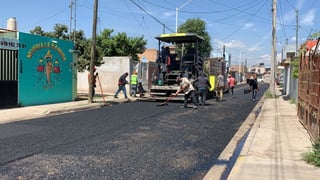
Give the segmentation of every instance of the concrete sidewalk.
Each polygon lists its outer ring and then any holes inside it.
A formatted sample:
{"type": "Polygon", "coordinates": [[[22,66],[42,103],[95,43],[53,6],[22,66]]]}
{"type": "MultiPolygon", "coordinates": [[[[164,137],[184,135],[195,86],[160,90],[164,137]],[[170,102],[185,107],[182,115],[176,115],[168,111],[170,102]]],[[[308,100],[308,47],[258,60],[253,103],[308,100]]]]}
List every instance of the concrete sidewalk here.
{"type": "Polygon", "coordinates": [[[297,110],[296,105],[292,104],[288,100],[284,100],[282,96],[276,99],[261,99],[261,111],[258,115],[252,127],[248,132],[243,144],[238,153],[226,148],[219,158],[216,165],[213,166],[204,178],[206,180],[224,179],[235,180],[267,179],[308,180],[320,179],[320,168],[307,164],[302,158],[303,154],[311,151],[312,145],[311,139],[308,133],[299,121],[297,114],[297,110]],[[233,154],[237,154],[234,160],[230,159],[233,154]]]}
{"type": "Polygon", "coordinates": [[[137,100],[137,98],[131,97],[128,99],[126,99],[121,96],[118,98],[114,98],[113,94],[106,94],[102,97],[97,95],[94,99],[95,103],[88,103],[87,96],[85,95],[83,96],[83,100],[68,102],[52,104],[41,105],[22,107],[4,109],[0,109],[0,124],[4,123],[24,120],[41,117],[55,114],[64,113],[82,110],[97,108],[105,106],[111,106],[115,103],[123,103],[137,100]]]}

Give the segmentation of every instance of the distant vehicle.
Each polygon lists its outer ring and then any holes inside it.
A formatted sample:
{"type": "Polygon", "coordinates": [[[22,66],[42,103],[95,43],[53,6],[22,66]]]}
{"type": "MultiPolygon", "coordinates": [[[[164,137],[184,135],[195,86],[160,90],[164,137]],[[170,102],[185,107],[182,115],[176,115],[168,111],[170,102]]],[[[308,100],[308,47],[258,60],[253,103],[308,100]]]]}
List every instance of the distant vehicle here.
{"type": "Polygon", "coordinates": [[[258,83],[263,83],[265,81],[261,78],[257,78],[258,83]]]}

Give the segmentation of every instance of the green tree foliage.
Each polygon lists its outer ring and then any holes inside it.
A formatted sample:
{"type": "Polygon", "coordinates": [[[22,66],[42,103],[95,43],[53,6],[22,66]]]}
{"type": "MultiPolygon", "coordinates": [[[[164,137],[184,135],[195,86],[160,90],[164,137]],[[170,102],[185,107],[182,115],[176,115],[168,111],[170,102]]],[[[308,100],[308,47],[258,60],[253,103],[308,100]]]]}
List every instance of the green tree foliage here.
{"type": "Polygon", "coordinates": [[[316,32],[311,35],[309,39],[312,40],[317,40],[320,36],[320,31],[318,32],[316,32]]]}
{"type": "Polygon", "coordinates": [[[143,53],[145,49],[145,46],[147,42],[142,38],[144,37],[128,37],[126,33],[123,32],[118,34],[114,36],[112,36],[113,30],[109,29],[105,29],[101,34],[97,36],[97,47],[98,45],[103,53],[103,56],[130,56],[133,60],[138,61],[138,57],[137,54],[139,53],[143,53]]]}
{"type": "Polygon", "coordinates": [[[30,30],[31,35],[32,34],[39,35],[43,36],[50,37],[54,38],[67,40],[69,38],[68,31],[68,27],[65,25],[60,24],[56,24],[54,27],[54,31],[50,32],[44,32],[40,26],[36,26],[33,30],[30,30]]]}
{"type": "Polygon", "coordinates": [[[44,32],[40,26],[36,26],[33,30],[30,30],[30,33],[36,35],[44,36],[49,37],[54,37],[50,34],[52,33],[46,32],[44,32]]]}
{"type": "MultiPolygon", "coordinates": [[[[75,50],[78,54],[78,56],[77,67],[79,72],[83,72],[83,71],[87,70],[90,64],[91,58],[91,53],[92,43],[91,39],[86,39],[82,30],[78,31],[80,32],[76,32],[75,37],[76,35],[75,42],[75,50]]],[[[94,61],[95,66],[100,66],[102,63],[103,65],[103,59],[101,49],[100,51],[99,47],[96,47],[96,49],[94,61]]]]}
{"type": "Polygon", "coordinates": [[[52,33],[53,37],[59,39],[64,39],[64,40],[69,38],[68,29],[69,28],[65,25],[60,24],[56,24],[54,27],[54,31],[52,33]]]}
{"type": "Polygon", "coordinates": [[[198,18],[194,18],[186,20],[186,22],[182,24],[178,27],[178,32],[183,33],[195,33],[201,36],[205,39],[203,43],[201,43],[200,48],[200,52],[203,57],[209,57],[212,49],[211,42],[210,44],[211,38],[206,30],[206,23],[202,20],[198,18]]]}
{"type": "Polygon", "coordinates": [[[292,74],[294,79],[298,79],[299,69],[299,57],[295,57],[293,61],[291,63],[293,66],[293,70],[292,74]]]}

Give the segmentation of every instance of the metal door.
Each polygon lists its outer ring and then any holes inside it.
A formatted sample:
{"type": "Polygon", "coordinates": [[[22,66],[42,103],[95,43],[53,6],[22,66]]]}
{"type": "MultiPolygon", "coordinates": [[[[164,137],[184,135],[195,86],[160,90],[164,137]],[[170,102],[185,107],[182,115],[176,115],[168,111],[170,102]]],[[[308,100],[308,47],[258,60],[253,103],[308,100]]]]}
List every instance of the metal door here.
{"type": "Polygon", "coordinates": [[[0,49],[0,107],[2,107],[17,106],[18,98],[18,50],[17,50],[0,49]]]}

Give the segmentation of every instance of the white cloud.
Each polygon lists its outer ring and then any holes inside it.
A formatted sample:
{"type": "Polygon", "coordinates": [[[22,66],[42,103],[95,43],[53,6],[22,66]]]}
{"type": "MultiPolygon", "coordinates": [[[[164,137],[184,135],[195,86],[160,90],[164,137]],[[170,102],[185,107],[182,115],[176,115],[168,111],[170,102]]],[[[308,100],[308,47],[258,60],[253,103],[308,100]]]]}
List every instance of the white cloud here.
{"type": "Polygon", "coordinates": [[[165,12],[164,15],[166,17],[171,17],[176,14],[173,12],[165,12]]]}
{"type": "Polygon", "coordinates": [[[305,26],[312,26],[314,23],[316,12],[316,10],[314,9],[309,10],[311,11],[307,11],[309,12],[303,15],[302,16],[300,25],[305,26]]]}
{"type": "Polygon", "coordinates": [[[256,31],[256,27],[255,29],[254,24],[250,23],[246,23],[243,27],[243,29],[248,29],[254,31],[256,31]]]}
{"type": "Polygon", "coordinates": [[[231,40],[228,42],[224,42],[217,39],[214,39],[214,43],[216,46],[216,47],[220,48],[224,46],[227,48],[233,48],[240,49],[245,48],[245,44],[243,42],[235,40],[231,40]]]}
{"type": "Polygon", "coordinates": [[[258,51],[264,48],[257,46],[254,47],[248,48],[248,51],[258,51]]]}

